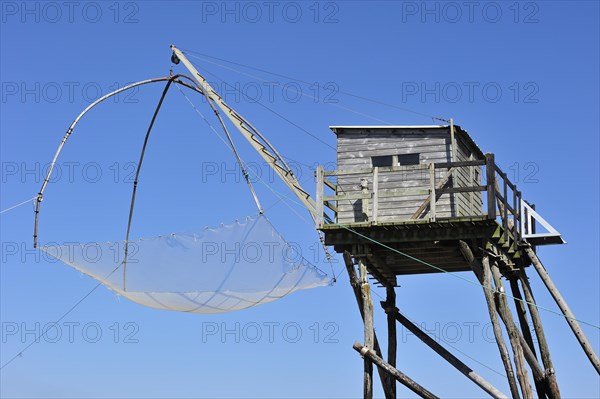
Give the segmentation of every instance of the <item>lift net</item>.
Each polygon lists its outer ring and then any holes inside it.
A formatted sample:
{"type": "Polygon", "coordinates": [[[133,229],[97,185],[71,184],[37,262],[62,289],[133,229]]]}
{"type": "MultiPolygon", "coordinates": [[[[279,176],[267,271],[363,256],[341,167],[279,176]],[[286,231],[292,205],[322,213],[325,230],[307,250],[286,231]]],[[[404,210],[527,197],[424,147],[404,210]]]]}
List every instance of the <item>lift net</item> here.
{"type": "Polygon", "coordinates": [[[218,313],[239,310],[276,300],[296,291],[328,285],[332,280],[302,257],[299,251],[285,241],[262,214],[255,217],[249,217],[242,223],[237,221],[217,228],[207,228],[198,234],[173,234],[129,242],[127,259],[124,263],[124,252],[125,242],[84,244],[55,246],[49,245],[41,247],[49,255],[96,279],[117,293],[139,304],[160,309],[199,313],[218,313]]]}

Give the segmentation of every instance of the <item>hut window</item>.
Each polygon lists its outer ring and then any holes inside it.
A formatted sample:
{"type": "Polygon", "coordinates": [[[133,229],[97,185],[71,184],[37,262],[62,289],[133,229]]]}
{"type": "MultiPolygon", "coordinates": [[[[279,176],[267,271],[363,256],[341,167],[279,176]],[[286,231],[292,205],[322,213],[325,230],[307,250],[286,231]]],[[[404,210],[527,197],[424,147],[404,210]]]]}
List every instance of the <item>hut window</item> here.
{"type": "Polygon", "coordinates": [[[420,153],[414,153],[412,154],[399,154],[398,157],[398,165],[402,166],[409,165],[418,165],[420,162],[420,153]]]}
{"type": "Polygon", "coordinates": [[[386,156],[373,156],[371,159],[373,168],[374,167],[391,167],[393,164],[393,157],[392,155],[388,155],[386,156]]]}

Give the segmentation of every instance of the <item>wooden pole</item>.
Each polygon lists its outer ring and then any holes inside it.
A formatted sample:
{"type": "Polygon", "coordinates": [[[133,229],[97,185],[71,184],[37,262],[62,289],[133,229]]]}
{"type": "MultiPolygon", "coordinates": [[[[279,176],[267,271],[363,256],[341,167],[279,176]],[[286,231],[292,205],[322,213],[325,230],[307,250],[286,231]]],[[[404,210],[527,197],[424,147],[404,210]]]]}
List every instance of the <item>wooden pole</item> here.
{"type": "MultiPolygon", "coordinates": [[[[448,362],[463,374],[495,399],[508,398],[507,396],[492,385],[486,380],[473,371],[473,370],[447,350],[440,344],[399,312],[398,308],[394,308],[394,313],[395,319],[448,362]]],[[[387,308],[385,312],[389,314],[387,308]]]]}
{"type": "Polygon", "coordinates": [[[378,366],[378,368],[383,369],[401,383],[421,397],[428,399],[438,399],[438,397],[429,391],[400,371],[386,363],[383,359],[375,354],[371,349],[356,342],[352,347],[363,356],[366,360],[367,358],[378,366]]]}
{"type": "MultiPolygon", "coordinates": [[[[525,359],[524,350],[529,349],[522,347],[520,339],[520,335],[513,318],[505,294],[504,287],[497,262],[493,262],[491,268],[491,272],[496,288],[496,304],[498,312],[504,324],[509,336],[509,340],[513,351],[518,380],[520,384],[522,394],[525,399],[533,399],[533,394],[529,380],[527,369],[525,365],[525,359]]],[[[531,364],[532,370],[537,367],[537,379],[543,379],[543,374],[540,369],[534,356],[533,359],[529,358],[531,364]]],[[[483,261],[484,270],[490,267],[489,262],[489,258],[485,257],[483,261]]]]}
{"type": "Polygon", "coordinates": [[[502,336],[502,331],[500,326],[492,293],[493,289],[491,285],[491,277],[489,272],[489,263],[487,255],[482,260],[488,264],[487,268],[483,267],[482,263],[475,258],[468,244],[463,241],[459,241],[460,250],[478,278],[483,289],[496,341],[506,373],[511,393],[514,399],[520,398],[519,391],[516,382],[508,350],[502,336]]]}
{"type": "Polygon", "coordinates": [[[496,192],[495,188],[496,186],[495,163],[495,159],[494,154],[488,153],[485,154],[486,166],[486,174],[487,196],[487,203],[488,219],[496,220],[496,192]]]}
{"type": "MultiPolygon", "coordinates": [[[[359,275],[361,286],[361,293],[363,302],[364,316],[364,333],[365,345],[368,349],[372,349],[374,345],[373,306],[367,272],[367,267],[363,260],[359,260],[359,275]]],[[[364,399],[372,399],[373,395],[373,380],[372,382],[373,364],[372,362],[367,356],[364,360],[364,399]]]]}
{"type": "MultiPolygon", "coordinates": [[[[397,349],[397,337],[396,322],[394,313],[389,311],[391,309],[396,309],[396,296],[394,288],[395,287],[389,286],[386,289],[386,301],[381,303],[387,315],[388,333],[388,349],[387,360],[390,365],[395,368],[396,367],[397,349]]],[[[390,387],[390,391],[395,399],[396,395],[396,384],[395,380],[391,379],[389,381],[390,387]]]]}
{"type": "MultiPolygon", "coordinates": [[[[523,300],[518,283],[518,279],[516,276],[512,275],[509,279],[512,294],[517,312],[521,332],[527,346],[531,351],[537,362],[537,357],[532,335],[529,326],[527,315],[527,309],[523,300]]],[[[544,380],[540,382],[538,378],[534,378],[534,382],[536,387],[536,391],[539,399],[544,399],[546,396],[546,388],[547,380],[544,374],[544,380]]]]}
{"type": "Polygon", "coordinates": [[[589,341],[580,326],[574,315],[557,288],[554,284],[541,262],[531,247],[526,247],[525,250],[533,265],[562,312],[585,353],[596,370],[599,375],[600,373],[600,360],[594,351],[589,341]]]}
{"type": "MultiPolygon", "coordinates": [[[[362,296],[360,288],[360,283],[356,274],[352,260],[352,255],[348,252],[344,252],[343,256],[346,268],[348,273],[351,286],[355,296],[361,317],[364,322],[364,313],[362,296]]],[[[389,388],[391,384],[389,374],[378,367],[378,371],[386,399],[391,399],[395,398],[389,388]]],[[[376,354],[381,358],[381,351],[376,333],[374,331],[374,349],[376,354]]]]}
{"type": "Polygon", "coordinates": [[[541,319],[525,272],[525,268],[521,268],[519,276],[524,295],[528,305],[534,326],[534,329],[536,334],[542,360],[545,370],[545,375],[547,383],[548,394],[551,399],[556,399],[560,398],[560,393],[547,342],[545,336],[541,319]]]}

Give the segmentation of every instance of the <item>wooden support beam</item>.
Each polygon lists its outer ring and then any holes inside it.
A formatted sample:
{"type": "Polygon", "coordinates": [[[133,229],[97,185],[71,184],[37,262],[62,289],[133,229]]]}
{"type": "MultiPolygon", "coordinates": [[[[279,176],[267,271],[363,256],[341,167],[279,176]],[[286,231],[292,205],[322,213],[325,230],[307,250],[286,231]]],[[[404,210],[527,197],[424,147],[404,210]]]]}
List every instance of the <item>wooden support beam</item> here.
{"type": "MultiPolygon", "coordinates": [[[[388,286],[386,289],[386,301],[381,303],[387,314],[388,334],[388,349],[387,360],[390,365],[395,368],[396,367],[397,353],[397,338],[396,321],[393,313],[387,311],[390,309],[396,309],[396,294],[393,286],[388,286]]],[[[390,379],[390,390],[396,398],[396,381],[390,379]]]]}
{"type": "Polygon", "coordinates": [[[373,222],[377,222],[378,217],[379,197],[379,167],[374,167],[372,188],[373,186],[373,197],[372,214],[369,220],[373,222]]]}
{"type": "Polygon", "coordinates": [[[400,371],[388,364],[380,357],[375,354],[371,349],[356,342],[352,347],[366,359],[375,363],[378,367],[388,373],[401,383],[421,397],[428,399],[438,399],[438,397],[429,391],[400,371]]]}
{"type": "Polygon", "coordinates": [[[321,227],[324,223],[324,202],[323,198],[324,194],[324,170],[323,166],[319,165],[315,171],[316,177],[316,219],[317,227],[321,227]]]}
{"type": "MultiPolygon", "coordinates": [[[[351,286],[355,296],[361,317],[364,322],[364,313],[362,297],[360,287],[360,283],[356,274],[352,260],[352,255],[348,252],[344,252],[343,256],[346,268],[348,273],[351,286]]],[[[383,388],[386,399],[395,399],[395,395],[393,395],[389,388],[391,379],[387,373],[381,369],[378,368],[378,372],[383,388]]],[[[376,354],[381,357],[381,351],[376,333],[374,331],[374,349],[376,354]]]]}
{"type": "MultiPolygon", "coordinates": [[[[543,379],[543,373],[531,351],[527,346],[523,347],[521,342],[525,343],[515,324],[509,307],[499,269],[497,262],[492,262],[491,269],[491,274],[496,287],[495,297],[496,307],[499,315],[504,324],[509,337],[514,356],[514,361],[516,368],[518,381],[520,385],[523,398],[528,399],[532,399],[533,395],[525,363],[525,358],[524,351],[528,349],[530,353],[529,360],[536,379],[543,379]]],[[[486,268],[490,268],[489,259],[486,263],[487,256],[483,261],[484,273],[486,268]]]]}
{"type": "MultiPolygon", "coordinates": [[[[374,345],[373,307],[368,278],[367,273],[367,266],[363,260],[359,259],[359,276],[360,280],[364,319],[364,334],[365,346],[369,349],[373,349],[374,345]]],[[[363,391],[365,399],[373,399],[373,380],[372,382],[373,365],[372,361],[367,357],[364,358],[364,389],[363,391]]]]}
{"type": "MultiPolygon", "coordinates": [[[[421,215],[431,202],[431,196],[428,196],[411,217],[411,219],[415,219],[420,218],[421,215]]],[[[445,176],[440,180],[435,188],[437,190],[442,189],[448,182],[453,173],[456,168],[452,166],[447,172],[445,176]]],[[[440,197],[442,193],[436,193],[436,201],[440,197]]]]}
{"type": "Polygon", "coordinates": [[[367,256],[368,260],[372,263],[374,267],[383,270],[384,273],[389,276],[394,276],[392,277],[388,277],[385,281],[381,281],[381,283],[387,286],[388,285],[397,286],[397,281],[395,272],[388,265],[383,258],[375,253],[368,253],[367,256]]]}
{"type": "Polygon", "coordinates": [[[430,212],[430,221],[435,222],[436,218],[436,202],[437,198],[436,194],[435,171],[435,166],[432,162],[429,169],[430,183],[430,200],[429,204],[430,212]]]}
{"type": "Polygon", "coordinates": [[[486,166],[486,184],[488,189],[487,192],[487,204],[488,218],[496,220],[496,192],[495,188],[496,184],[495,165],[495,159],[494,154],[488,153],[485,154],[486,166]]]}
{"type": "MultiPolygon", "coordinates": [[[[526,345],[531,351],[531,352],[537,362],[537,357],[532,335],[529,326],[527,315],[527,309],[523,300],[518,283],[518,277],[512,275],[509,279],[511,290],[518,316],[520,329],[526,345]]],[[[543,381],[540,382],[539,379],[534,377],[534,381],[536,388],[538,399],[546,399],[546,387],[547,381],[545,375],[543,377],[543,381]]]]}
{"type": "Polygon", "coordinates": [[[596,370],[600,375],[600,360],[594,351],[590,343],[571,310],[557,288],[554,284],[546,270],[537,256],[531,247],[526,247],[525,251],[542,280],[556,302],[571,328],[585,353],[596,370]]]}
{"type": "MultiPolygon", "coordinates": [[[[447,350],[440,344],[399,312],[398,308],[394,308],[393,316],[400,323],[417,337],[458,370],[495,399],[501,399],[508,398],[507,396],[492,385],[486,380],[473,371],[473,370],[447,350]]],[[[389,318],[390,313],[389,308],[385,308],[389,318]]],[[[386,302],[382,302],[383,307],[386,302]]]]}
{"type": "Polygon", "coordinates": [[[516,399],[520,398],[518,387],[515,378],[508,350],[504,341],[501,328],[499,323],[493,296],[493,289],[491,283],[491,279],[488,256],[486,254],[483,258],[483,262],[479,262],[474,256],[468,244],[463,241],[459,241],[459,247],[465,258],[473,270],[483,288],[484,293],[496,341],[506,373],[512,397],[516,399]],[[484,262],[488,267],[483,266],[484,262]]]}
{"type": "Polygon", "coordinates": [[[525,298],[529,308],[540,351],[540,356],[545,369],[545,375],[547,383],[547,394],[552,399],[558,399],[561,397],[547,342],[545,336],[541,319],[531,288],[524,268],[520,269],[519,277],[525,298]]]}

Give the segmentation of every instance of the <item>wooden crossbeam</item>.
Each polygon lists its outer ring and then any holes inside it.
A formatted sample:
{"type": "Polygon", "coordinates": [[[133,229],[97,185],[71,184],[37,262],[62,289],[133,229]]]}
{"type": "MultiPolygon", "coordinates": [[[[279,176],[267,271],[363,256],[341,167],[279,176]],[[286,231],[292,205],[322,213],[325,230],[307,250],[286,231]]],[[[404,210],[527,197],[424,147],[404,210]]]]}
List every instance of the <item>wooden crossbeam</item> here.
{"type": "MultiPolygon", "coordinates": [[[[431,199],[430,197],[427,197],[417,210],[411,217],[411,219],[415,219],[419,218],[426,208],[430,205],[431,199]]],[[[446,185],[453,173],[456,168],[452,166],[447,172],[445,176],[440,180],[436,186],[436,190],[440,189],[446,185]]],[[[442,193],[436,194],[436,200],[437,200],[442,193]]]]}
{"type": "MultiPolygon", "coordinates": [[[[398,308],[393,309],[386,309],[386,313],[393,313],[395,319],[443,358],[447,361],[459,371],[472,381],[495,399],[508,399],[508,397],[475,372],[468,366],[457,358],[440,344],[407,318],[399,312],[398,308]]],[[[384,306],[385,302],[381,302],[382,306],[384,306]]]]}
{"type": "MultiPolygon", "coordinates": [[[[352,260],[352,255],[348,252],[344,252],[343,256],[346,268],[348,273],[351,286],[355,296],[363,322],[365,318],[360,284],[352,260]]],[[[390,377],[386,372],[378,368],[378,373],[380,377],[386,399],[396,398],[390,388],[390,377]]],[[[378,356],[381,356],[381,351],[377,337],[377,335],[374,331],[374,344],[373,344],[375,352],[378,356]]]]}
{"type": "Polygon", "coordinates": [[[491,274],[489,264],[489,260],[487,255],[483,257],[483,263],[476,259],[467,243],[463,241],[459,241],[460,250],[475,274],[483,288],[484,293],[496,341],[506,373],[512,397],[516,399],[520,398],[519,390],[516,381],[508,350],[502,334],[502,330],[499,323],[494,298],[492,293],[491,274]]]}
{"type": "Polygon", "coordinates": [[[357,342],[352,347],[364,357],[369,359],[378,366],[378,368],[383,370],[422,398],[431,399],[438,399],[438,397],[413,380],[408,376],[386,362],[380,357],[376,355],[374,351],[365,346],[362,345],[357,342]]]}

